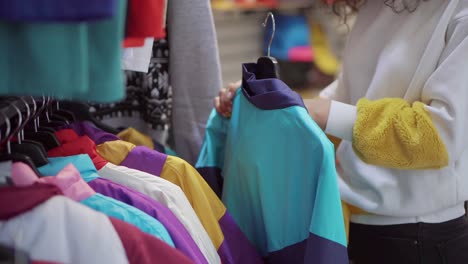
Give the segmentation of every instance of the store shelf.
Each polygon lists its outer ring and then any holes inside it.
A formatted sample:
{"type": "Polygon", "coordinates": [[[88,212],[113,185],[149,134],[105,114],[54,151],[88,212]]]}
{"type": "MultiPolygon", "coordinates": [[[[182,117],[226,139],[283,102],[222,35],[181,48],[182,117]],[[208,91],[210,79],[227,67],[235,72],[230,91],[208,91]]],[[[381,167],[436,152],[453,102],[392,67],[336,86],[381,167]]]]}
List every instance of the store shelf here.
{"type": "Polygon", "coordinates": [[[262,12],[270,10],[291,10],[309,8],[313,5],[307,3],[281,3],[276,5],[256,4],[239,4],[227,2],[212,2],[212,10],[220,12],[247,12],[249,11],[262,12]]]}
{"type": "Polygon", "coordinates": [[[261,24],[265,16],[259,12],[247,13],[237,12],[230,12],[226,13],[220,12],[214,12],[214,20],[218,39],[219,53],[224,84],[235,81],[241,78],[241,67],[242,63],[256,61],[262,54],[262,47],[261,47],[264,29],[261,24]]]}
{"type": "Polygon", "coordinates": [[[275,8],[278,10],[288,10],[301,9],[312,8],[313,5],[309,3],[282,3],[277,7],[275,8]]]}

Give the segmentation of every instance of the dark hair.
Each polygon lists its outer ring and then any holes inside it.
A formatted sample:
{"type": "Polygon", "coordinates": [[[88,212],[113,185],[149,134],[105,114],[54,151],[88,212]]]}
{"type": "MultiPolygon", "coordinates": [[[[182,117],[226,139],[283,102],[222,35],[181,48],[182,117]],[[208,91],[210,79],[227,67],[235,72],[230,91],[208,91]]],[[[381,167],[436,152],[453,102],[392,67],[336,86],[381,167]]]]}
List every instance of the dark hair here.
{"type": "MultiPolygon", "coordinates": [[[[338,15],[345,16],[350,13],[358,11],[359,8],[366,3],[366,0],[335,0],[333,6],[333,11],[338,15]]],[[[373,1],[384,1],[385,5],[386,5],[393,9],[396,13],[400,13],[406,10],[409,12],[414,12],[422,1],[429,1],[427,0],[370,0],[373,1]]]]}

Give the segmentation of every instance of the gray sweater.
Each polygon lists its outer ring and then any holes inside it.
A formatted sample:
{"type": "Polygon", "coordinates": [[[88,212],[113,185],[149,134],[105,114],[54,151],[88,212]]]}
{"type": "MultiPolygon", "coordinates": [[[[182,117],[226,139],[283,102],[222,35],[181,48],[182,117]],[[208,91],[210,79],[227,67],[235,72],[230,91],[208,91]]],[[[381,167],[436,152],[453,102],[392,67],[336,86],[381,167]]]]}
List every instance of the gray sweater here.
{"type": "Polygon", "coordinates": [[[170,75],[173,92],[172,135],[172,144],[180,157],[193,164],[196,160],[204,137],[206,121],[213,107],[212,100],[217,94],[222,84],[218,50],[213,18],[209,0],[169,0],[168,5],[168,10],[167,14],[170,51],[170,75]]]}

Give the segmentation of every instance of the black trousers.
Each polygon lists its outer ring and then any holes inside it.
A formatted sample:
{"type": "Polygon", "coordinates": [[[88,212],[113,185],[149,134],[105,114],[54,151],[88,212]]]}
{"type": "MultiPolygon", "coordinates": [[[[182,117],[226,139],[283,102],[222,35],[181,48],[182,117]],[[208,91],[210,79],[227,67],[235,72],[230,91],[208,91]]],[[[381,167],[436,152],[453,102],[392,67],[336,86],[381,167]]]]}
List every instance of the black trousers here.
{"type": "Polygon", "coordinates": [[[377,226],[354,224],[350,225],[350,233],[348,252],[352,264],[468,264],[468,221],[466,217],[461,217],[450,221],[436,224],[421,223],[381,226],[377,226]]]}

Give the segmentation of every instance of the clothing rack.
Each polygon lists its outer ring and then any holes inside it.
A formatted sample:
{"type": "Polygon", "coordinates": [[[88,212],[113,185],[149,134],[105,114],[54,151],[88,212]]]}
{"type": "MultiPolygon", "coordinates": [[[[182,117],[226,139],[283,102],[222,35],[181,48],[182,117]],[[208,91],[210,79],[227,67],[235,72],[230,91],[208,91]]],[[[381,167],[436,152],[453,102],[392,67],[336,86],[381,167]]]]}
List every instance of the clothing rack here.
{"type": "MultiPolygon", "coordinates": [[[[39,98],[30,96],[20,97],[11,97],[0,97],[0,127],[3,132],[7,125],[10,124],[10,128],[12,129],[16,127],[20,128],[26,126],[29,122],[40,119],[40,117],[49,118],[49,113],[53,111],[54,105],[57,107],[57,101],[52,100],[50,97],[45,97],[39,98]],[[22,121],[19,123],[17,122],[22,121]]],[[[3,135],[2,140],[8,135],[3,135]]]]}

